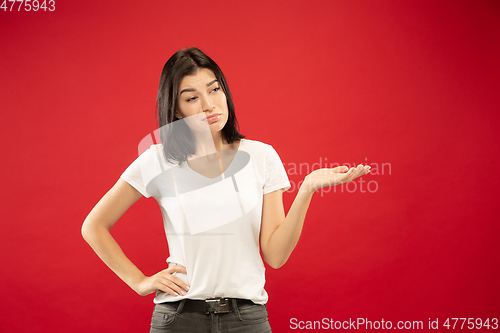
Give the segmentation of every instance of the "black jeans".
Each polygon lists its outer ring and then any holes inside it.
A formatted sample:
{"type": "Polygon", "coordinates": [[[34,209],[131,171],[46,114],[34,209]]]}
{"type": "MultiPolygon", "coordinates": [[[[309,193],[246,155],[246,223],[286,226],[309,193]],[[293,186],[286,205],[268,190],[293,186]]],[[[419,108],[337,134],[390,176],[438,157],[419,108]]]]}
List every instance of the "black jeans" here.
{"type": "Polygon", "coordinates": [[[258,304],[248,304],[238,307],[235,301],[232,302],[233,307],[231,311],[227,313],[211,313],[207,314],[201,311],[192,311],[184,310],[185,299],[182,301],[172,303],[168,302],[157,304],[154,309],[152,317],[150,333],[187,332],[193,333],[197,332],[204,333],[224,333],[228,332],[249,333],[265,333],[272,332],[268,319],[268,314],[266,305],[258,304]]]}

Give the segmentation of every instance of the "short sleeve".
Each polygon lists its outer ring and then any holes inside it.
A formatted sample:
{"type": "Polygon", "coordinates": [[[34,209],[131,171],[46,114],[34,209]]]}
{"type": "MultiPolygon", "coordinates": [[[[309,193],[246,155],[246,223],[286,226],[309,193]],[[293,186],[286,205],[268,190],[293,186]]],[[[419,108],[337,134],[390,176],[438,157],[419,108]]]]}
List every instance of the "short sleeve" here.
{"type": "Polygon", "coordinates": [[[263,194],[265,194],[281,189],[284,191],[288,190],[291,186],[285,169],[281,160],[277,152],[272,146],[268,145],[266,154],[265,163],[265,183],[263,189],[263,194]]]}
{"type": "Polygon", "coordinates": [[[162,172],[162,167],[158,158],[157,149],[156,145],[153,145],[134,160],[121,175],[120,177],[140,192],[144,197],[148,198],[152,196],[148,191],[147,186],[149,182],[162,172]]]}

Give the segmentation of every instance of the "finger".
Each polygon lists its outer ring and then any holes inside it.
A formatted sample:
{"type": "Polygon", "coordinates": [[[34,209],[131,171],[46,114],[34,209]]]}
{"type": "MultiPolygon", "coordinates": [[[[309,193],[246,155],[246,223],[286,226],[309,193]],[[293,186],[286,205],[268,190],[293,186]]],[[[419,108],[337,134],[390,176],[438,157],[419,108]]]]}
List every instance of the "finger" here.
{"type": "Polygon", "coordinates": [[[351,175],[350,180],[351,181],[361,176],[366,175],[369,171],[370,167],[369,166],[365,166],[361,164],[356,167],[354,174],[351,175]]]}
{"type": "Polygon", "coordinates": [[[161,291],[169,294],[175,297],[179,296],[181,295],[174,290],[166,285],[160,282],[156,288],[161,291]]]}
{"type": "Polygon", "coordinates": [[[180,265],[173,265],[161,272],[167,274],[164,277],[183,288],[184,290],[188,291],[190,290],[190,286],[184,282],[184,281],[177,277],[171,274],[177,272],[186,273],[187,275],[187,271],[185,267],[180,265]]]}
{"type": "Polygon", "coordinates": [[[184,290],[189,291],[190,287],[188,284],[187,284],[181,279],[171,274],[177,272],[187,273],[185,267],[178,265],[174,265],[163,271],[163,277],[171,281],[177,285],[181,286],[184,290]]]}
{"type": "Polygon", "coordinates": [[[188,274],[187,273],[187,271],[185,267],[180,265],[171,265],[170,267],[165,270],[163,270],[170,274],[174,273],[175,272],[179,272],[188,274]]]}
{"type": "Polygon", "coordinates": [[[180,287],[186,291],[189,291],[190,288],[188,284],[187,284],[181,279],[175,276],[171,275],[169,275],[169,280],[173,282],[176,285],[180,287]]]}
{"type": "Polygon", "coordinates": [[[348,169],[347,172],[343,173],[342,174],[337,176],[336,179],[335,178],[337,184],[347,183],[353,179],[354,171],[355,173],[355,168],[352,167],[348,169]]]}
{"type": "Polygon", "coordinates": [[[166,277],[161,274],[163,273],[158,273],[155,277],[152,287],[154,290],[158,290],[172,295],[173,296],[179,296],[180,294],[170,287],[174,285],[173,283],[169,281],[166,277]]]}
{"type": "Polygon", "coordinates": [[[348,182],[350,181],[353,174],[355,170],[355,169],[351,167],[351,168],[348,169],[348,171],[342,174],[341,178],[339,178],[339,182],[342,183],[348,182]]]}
{"type": "Polygon", "coordinates": [[[363,164],[359,164],[356,168],[356,177],[357,177],[363,174],[363,170],[364,168],[363,164]]]}
{"type": "Polygon", "coordinates": [[[348,176],[348,180],[346,181],[351,181],[358,177],[359,175],[359,171],[358,167],[352,167],[348,176]]]}
{"type": "Polygon", "coordinates": [[[170,279],[171,275],[169,276],[164,276],[162,280],[159,282],[170,289],[178,295],[183,295],[187,294],[182,290],[180,286],[170,279]]]}
{"type": "Polygon", "coordinates": [[[371,167],[367,165],[361,165],[360,171],[358,172],[360,172],[360,176],[363,175],[367,174],[369,171],[371,167]]]}

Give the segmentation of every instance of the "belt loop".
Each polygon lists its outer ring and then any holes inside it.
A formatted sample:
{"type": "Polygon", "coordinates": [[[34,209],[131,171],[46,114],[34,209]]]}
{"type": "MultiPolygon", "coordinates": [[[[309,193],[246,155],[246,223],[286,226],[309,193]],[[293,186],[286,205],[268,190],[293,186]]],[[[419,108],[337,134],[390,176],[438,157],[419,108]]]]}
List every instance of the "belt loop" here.
{"type": "Polygon", "coordinates": [[[182,299],[184,300],[181,300],[177,308],[177,311],[175,311],[179,314],[182,313],[183,308],[186,301],[186,299],[182,299]]]}
{"type": "Polygon", "coordinates": [[[237,313],[239,312],[237,304],[237,299],[235,298],[231,298],[231,299],[233,310],[236,314],[237,313]]]}

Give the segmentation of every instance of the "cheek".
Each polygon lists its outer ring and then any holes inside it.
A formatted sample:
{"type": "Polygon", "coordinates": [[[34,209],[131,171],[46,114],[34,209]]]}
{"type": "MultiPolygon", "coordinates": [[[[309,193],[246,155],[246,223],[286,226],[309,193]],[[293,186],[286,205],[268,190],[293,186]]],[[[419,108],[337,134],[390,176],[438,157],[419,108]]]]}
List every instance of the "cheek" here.
{"type": "Polygon", "coordinates": [[[219,100],[218,99],[218,104],[219,104],[221,108],[227,112],[228,108],[227,100],[225,96],[223,94],[219,100]]]}
{"type": "Polygon", "coordinates": [[[191,116],[195,114],[196,114],[192,105],[187,104],[183,104],[178,110],[184,117],[191,116]]]}
{"type": "Polygon", "coordinates": [[[218,94],[214,97],[214,101],[215,99],[219,105],[224,106],[227,108],[227,99],[224,93],[223,92],[218,94]]]}

